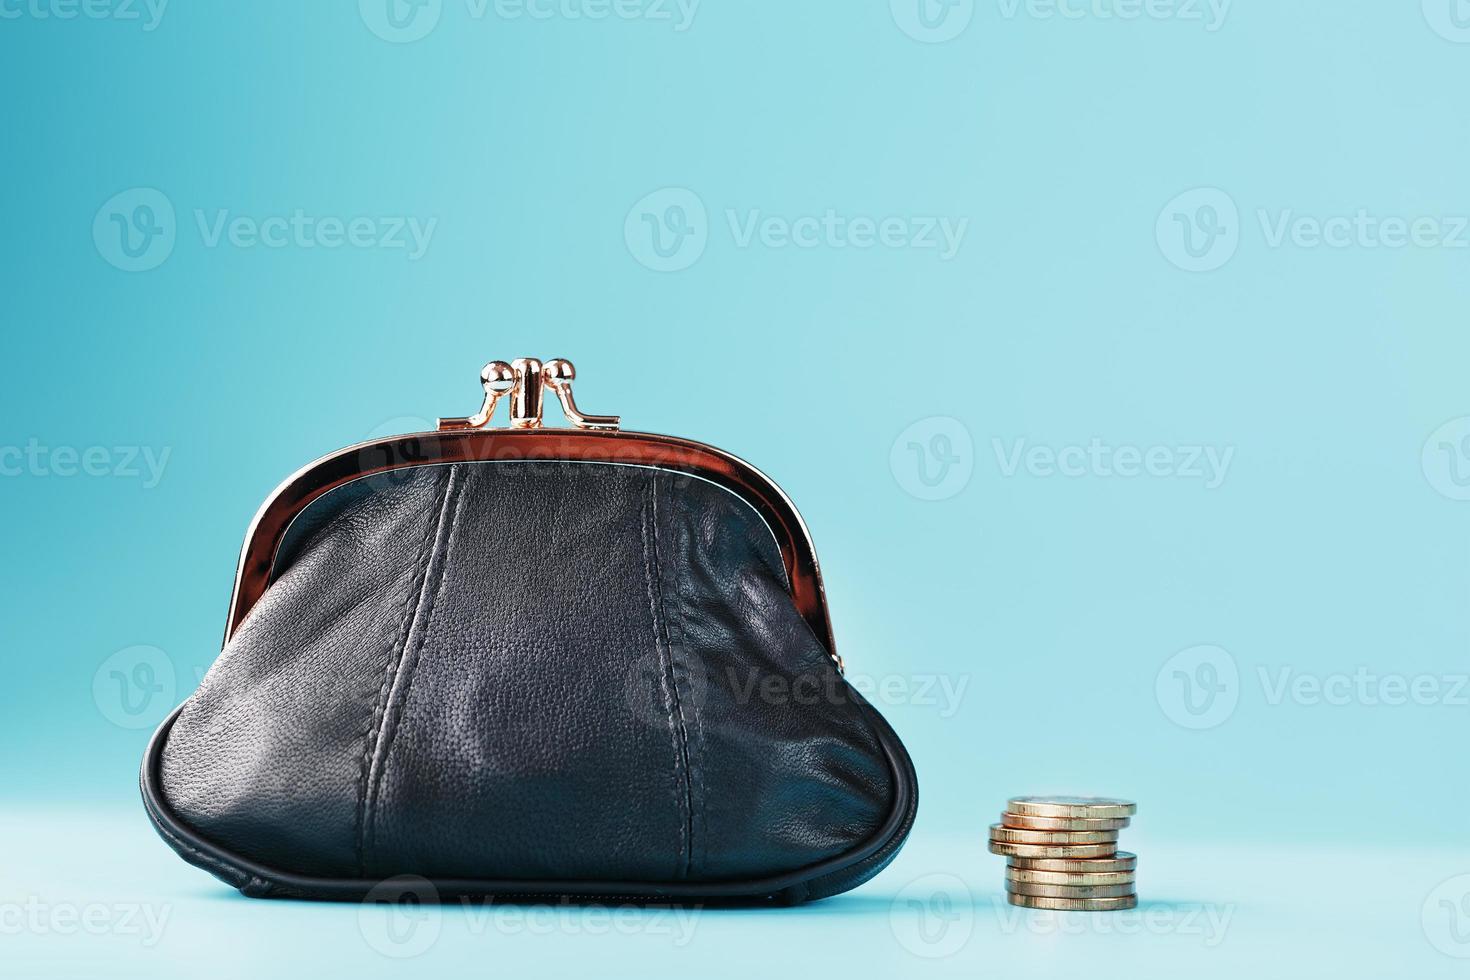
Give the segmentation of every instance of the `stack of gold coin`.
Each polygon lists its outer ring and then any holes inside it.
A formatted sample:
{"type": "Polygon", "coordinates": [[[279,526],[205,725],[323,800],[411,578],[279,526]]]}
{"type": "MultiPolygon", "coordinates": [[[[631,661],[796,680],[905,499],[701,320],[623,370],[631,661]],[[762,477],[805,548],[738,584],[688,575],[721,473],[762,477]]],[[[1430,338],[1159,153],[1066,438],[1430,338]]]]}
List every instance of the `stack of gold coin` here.
{"type": "Polygon", "coordinates": [[[1042,909],[1099,911],[1131,908],[1137,905],[1135,886],[1136,855],[1117,850],[1118,832],[1129,824],[1137,804],[1123,800],[1082,797],[1017,797],[1010,799],[999,823],[990,826],[990,852],[1007,856],[1006,885],[1007,900],[1011,905],[1042,909]]]}

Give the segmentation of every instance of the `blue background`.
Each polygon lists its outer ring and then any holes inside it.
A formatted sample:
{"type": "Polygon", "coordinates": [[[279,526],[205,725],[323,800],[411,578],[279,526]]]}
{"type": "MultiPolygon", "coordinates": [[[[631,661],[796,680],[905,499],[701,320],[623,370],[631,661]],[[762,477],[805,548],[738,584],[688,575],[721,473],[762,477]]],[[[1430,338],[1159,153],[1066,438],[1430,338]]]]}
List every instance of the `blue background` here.
{"type": "MultiPolygon", "coordinates": [[[[1333,938],[1338,972],[1392,967],[1425,976],[1463,968],[1432,939],[1436,885],[1470,870],[1465,831],[1470,506],[1456,466],[1470,470],[1467,305],[1470,33],[1446,18],[1459,2],[1234,2],[1222,21],[1192,1],[1125,19],[1130,0],[1071,0],[1072,17],[1002,0],[928,6],[950,39],[929,44],[905,2],[701,2],[683,30],[677,5],[631,2],[632,17],[519,16],[454,0],[419,11],[423,38],[398,44],[381,18],[384,2],[169,3],[153,30],[144,6],[64,20],[66,0],[24,0],[1,17],[0,302],[5,354],[0,446],[101,452],[100,476],[3,456],[3,821],[17,865],[0,873],[0,900],[164,902],[176,915],[162,943],[8,931],[30,973],[56,964],[157,976],[205,963],[215,944],[280,936],[300,968],[390,969],[352,929],[353,910],[239,902],[153,841],[136,800],[135,771],[151,724],[190,691],[216,654],[240,540],[256,507],[285,475],[326,451],[477,407],[477,368],[490,357],[573,357],[583,410],[621,413],[626,427],[702,439],[754,461],[795,498],[816,538],[848,673],[897,693],[876,698],[910,747],[922,777],[921,821],[901,863],[853,896],[791,914],[715,915],[687,948],[446,931],[427,962],[529,971],[682,969],[737,976],[754,928],[799,963],[814,924],[850,937],[851,970],[1048,971],[1109,956],[1141,973],[1238,971],[1268,943],[1299,949],[1333,938]],[[1009,794],[1092,791],[1141,801],[1124,845],[1156,860],[1159,910],[1228,901],[1242,911],[1226,941],[1206,951],[1172,934],[993,935],[1002,864],[980,842],[1009,794]],[[427,249],[212,243],[204,222],[297,213],[317,219],[433,222],[427,249]],[[957,875],[982,927],[952,955],[917,955],[902,939],[903,887],[934,872],[957,875]],[[846,222],[895,219],[909,237],[935,218],[963,231],[953,255],[919,241],[867,247],[840,230],[802,246],[740,235],[752,215],[789,222],[831,212],[846,222]],[[1167,452],[1169,476],[1007,465],[1016,445],[1062,450],[1099,444],[1167,452]],[[1360,671],[1437,685],[1427,704],[1271,695],[1281,675],[1326,681],[1360,671]],[[105,694],[118,651],[154,647],[174,686],[134,716],[105,694]],[[175,214],[152,268],[126,272],[111,218],[162,196],[175,214]],[[1435,239],[1395,248],[1369,226],[1332,245],[1312,242],[1310,224],[1360,214],[1427,224],[1435,239]],[[639,228],[680,226],[668,204],[692,202],[689,243],[666,272],[639,228]],[[1235,705],[1193,728],[1191,677],[1235,705]],[[1196,446],[1231,453],[1216,482],[1183,467],[1196,446]],[[160,480],[127,474],[130,451],[168,453],[160,480]],[[922,483],[947,458],[957,475],[936,490],[922,483]],[[1277,240],[1283,215],[1307,231],[1277,240]]],[[[1470,956],[1470,903],[1449,932],[1452,951],[1470,956]]]]}

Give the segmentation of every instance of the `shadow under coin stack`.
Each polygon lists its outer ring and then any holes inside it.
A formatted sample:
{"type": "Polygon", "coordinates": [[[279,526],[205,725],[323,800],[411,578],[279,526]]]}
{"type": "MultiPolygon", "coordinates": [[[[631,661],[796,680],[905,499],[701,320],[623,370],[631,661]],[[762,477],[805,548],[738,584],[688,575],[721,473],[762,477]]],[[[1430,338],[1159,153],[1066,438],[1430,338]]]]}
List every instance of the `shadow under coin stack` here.
{"type": "Polygon", "coordinates": [[[1099,911],[1133,908],[1138,904],[1135,889],[1136,855],[1116,850],[1120,829],[1128,825],[1137,805],[1129,801],[1085,797],[1015,797],[1010,800],[999,824],[990,825],[990,851],[1007,857],[1005,888],[1009,904],[1036,909],[1099,911]]]}

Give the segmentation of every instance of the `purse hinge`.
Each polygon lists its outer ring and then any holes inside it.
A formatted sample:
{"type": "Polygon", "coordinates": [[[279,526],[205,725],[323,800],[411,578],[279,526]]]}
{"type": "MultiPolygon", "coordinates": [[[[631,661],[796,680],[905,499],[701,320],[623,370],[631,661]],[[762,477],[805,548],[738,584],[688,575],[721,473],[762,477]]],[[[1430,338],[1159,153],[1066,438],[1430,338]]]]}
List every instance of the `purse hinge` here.
{"type": "Polygon", "coordinates": [[[508,394],[510,407],[509,427],[515,429],[542,429],[545,390],[549,388],[559,401],[568,423],[578,429],[617,430],[621,422],[618,416],[589,415],[578,410],[572,394],[572,383],[575,378],[575,368],[569,360],[558,358],[544,363],[534,358],[519,358],[511,362],[491,361],[481,371],[481,383],[486,395],[480,411],[473,416],[442,418],[438,420],[439,431],[448,431],[488,427],[499,401],[508,394]]]}

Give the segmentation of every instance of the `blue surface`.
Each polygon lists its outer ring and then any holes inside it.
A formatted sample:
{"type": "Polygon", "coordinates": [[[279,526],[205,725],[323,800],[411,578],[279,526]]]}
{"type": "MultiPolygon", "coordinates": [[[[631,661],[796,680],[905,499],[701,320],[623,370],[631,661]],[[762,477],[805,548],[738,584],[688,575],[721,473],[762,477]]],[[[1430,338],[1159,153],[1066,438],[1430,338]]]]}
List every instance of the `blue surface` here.
{"type": "Polygon", "coordinates": [[[516,931],[448,909],[420,965],[559,977],[574,970],[745,975],[758,957],[791,968],[1047,975],[1085,964],[1146,976],[1290,973],[1461,975],[1470,952],[1467,601],[1470,596],[1470,358],[1465,83],[1470,67],[1470,6],[1462,1],[1305,3],[1085,0],[892,3],[433,2],[389,20],[385,1],[227,5],[15,0],[1,4],[0,318],[7,370],[0,391],[4,769],[0,941],[26,974],[192,975],[227,949],[226,973],[401,970],[366,939],[356,909],[244,902],[178,861],[147,830],[133,782],[148,729],[191,690],[216,653],[237,549],[253,510],[281,477],[336,447],[475,408],[477,367],[490,357],[573,357],[582,407],[736,451],[775,477],[800,505],[822,554],[840,651],[912,749],[922,779],[921,819],[900,864],[853,896],[797,912],[707,913],[683,946],[640,926],[598,937],[574,924],[516,931]],[[1140,853],[1144,908],[1173,923],[1122,935],[1105,915],[1050,932],[992,909],[1002,872],[978,841],[1007,795],[1047,791],[1122,794],[1142,803],[1128,846],[1140,853]],[[100,935],[65,935],[23,912],[100,903],[171,910],[153,945],[108,919],[100,935]],[[1235,911],[1221,942],[1207,948],[1179,922],[1191,907],[1235,911]]]}
{"type": "Polygon", "coordinates": [[[556,978],[585,973],[611,977],[698,976],[747,980],[755,973],[871,976],[1046,977],[1086,975],[1227,978],[1256,975],[1464,977],[1465,932],[1451,930],[1435,891],[1447,865],[1468,866],[1470,850],[1383,842],[1367,847],[1223,843],[1203,839],[1184,846],[1159,840],[1139,823],[1126,834],[1140,854],[1140,908],[1111,914],[1021,911],[1003,903],[1001,858],[985,853],[976,836],[947,838],[921,832],[884,876],[844,896],[794,909],[753,910],[439,906],[413,907],[261,901],[243,898],[167,855],[131,811],[84,813],[27,808],[0,815],[0,833],[34,846],[7,857],[4,935],[7,975],[136,977],[401,976],[448,969],[469,973],[556,978]]]}

